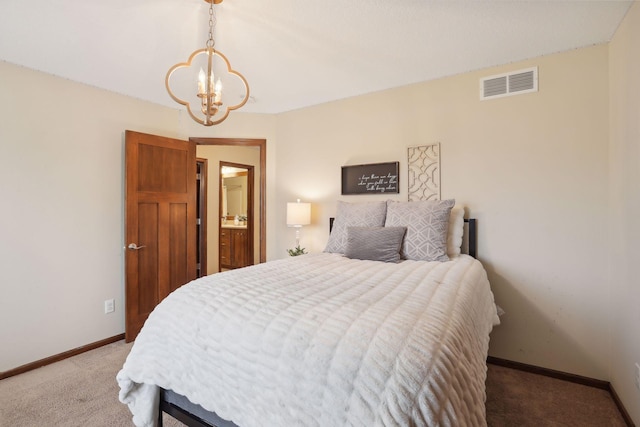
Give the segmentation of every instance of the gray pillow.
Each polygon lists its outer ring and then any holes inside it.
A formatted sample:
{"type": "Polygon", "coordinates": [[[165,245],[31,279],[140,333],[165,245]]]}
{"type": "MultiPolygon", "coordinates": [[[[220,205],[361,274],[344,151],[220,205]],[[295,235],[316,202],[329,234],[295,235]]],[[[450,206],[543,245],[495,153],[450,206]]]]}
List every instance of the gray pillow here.
{"type": "Polygon", "coordinates": [[[345,253],[345,257],[355,259],[379,261],[396,263],[400,261],[400,249],[402,245],[403,238],[407,229],[406,227],[347,227],[347,241],[345,253]]]}
{"type": "Polygon", "coordinates": [[[385,226],[406,226],[407,230],[401,249],[401,255],[402,259],[432,261],[448,261],[447,250],[447,234],[451,209],[455,203],[455,199],[440,201],[425,201],[403,202],[387,201],[387,212],[385,226]]]}
{"type": "Polygon", "coordinates": [[[338,201],[336,217],[333,226],[327,245],[324,252],[337,253],[345,254],[347,239],[347,227],[351,226],[366,227],[384,226],[387,206],[385,201],[377,202],[372,202],[350,203],[338,201]]]}

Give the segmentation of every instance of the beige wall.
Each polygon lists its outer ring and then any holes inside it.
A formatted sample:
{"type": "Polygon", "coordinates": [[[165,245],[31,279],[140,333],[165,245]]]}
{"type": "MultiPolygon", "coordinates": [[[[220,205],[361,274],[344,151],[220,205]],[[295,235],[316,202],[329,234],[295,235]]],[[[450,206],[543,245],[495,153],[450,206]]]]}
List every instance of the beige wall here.
{"type": "MultiPolygon", "coordinates": [[[[267,163],[273,165],[275,120],[272,116],[239,114],[214,129],[191,124],[187,114],[10,64],[0,61],[0,192],[2,199],[0,214],[0,367],[0,372],[124,332],[124,133],[126,129],[184,139],[192,136],[266,138],[273,149],[267,151],[267,163]],[[103,300],[115,298],[116,313],[103,315],[103,300]]],[[[275,174],[271,174],[267,184],[272,187],[275,174]]]]}
{"type": "Polygon", "coordinates": [[[0,371],[118,334],[123,331],[123,167],[124,129],[130,129],[176,136],[177,116],[175,111],[4,63],[0,63],[0,117],[0,182],[3,208],[0,212],[0,279],[3,294],[0,298],[0,339],[1,343],[0,371]],[[116,298],[116,314],[103,315],[103,300],[116,298]]]}
{"type": "Polygon", "coordinates": [[[298,197],[313,204],[313,225],[303,228],[301,244],[317,252],[323,249],[328,236],[328,218],[335,214],[336,200],[359,201],[383,199],[389,196],[340,196],[340,167],[344,165],[400,160],[401,193],[390,198],[407,199],[407,146],[441,143],[442,198],[454,198],[468,208],[468,213],[479,220],[479,257],[486,266],[497,301],[507,312],[492,335],[490,352],[494,356],[607,380],[611,341],[609,335],[610,304],[607,283],[608,121],[608,49],[602,45],[339,101],[283,114],[278,117],[277,202],[276,214],[282,220],[278,234],[287,237],[279,243],[278,255],[293,244],[294,232],[284,226],[285,203],[298,197]],[[486,76],[538,65],[540,92],[485,101],[479,101],[479,78],[486,76]]]}
{"type": "Polygon", "coordinates": [[[610,183],[610,208],[611,212],[610,229],[610,282],[613,306],[611,328],[612,344],[610,348],[611,368],[610,381],[637,425],[640,424],[640,392],[634,384],[634,363],[640,363],[640,283],[637,270],[640,257],[640,225],[639,221],[640,215],[640,4],[635,3],[631,8],[610,44],[610,148],[609,153],[610,183]]]}
{"type": "Polygon", "coordinates": [[[222,161],[254,166],[254,209],[255,213],[254,220],[254,260],[258,263],[260,259],[260,221],[259,217],[260,195],[260,147],[215,146],[197,145],[197,156],[208,159],[208,201],[207,264],[208,275],[219,271],[219,222],[218,217],[219,209],[219,163],[222,161]]]}

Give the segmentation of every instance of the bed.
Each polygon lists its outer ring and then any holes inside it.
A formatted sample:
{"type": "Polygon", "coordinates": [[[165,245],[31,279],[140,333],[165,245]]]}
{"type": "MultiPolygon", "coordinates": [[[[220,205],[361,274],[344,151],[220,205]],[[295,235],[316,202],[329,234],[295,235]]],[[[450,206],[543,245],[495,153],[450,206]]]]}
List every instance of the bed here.
{"type": "Polygon", "coordinates": [[[229,427],[276,426],[465,426],[486,425],[485,406],[486,359],[491,328],[499,323],[496,308],[484,268],[475,258],[459,252],[462,245],[462,217],[449,202],[442,212],[430,205],[427,214],[415,202],[390,205],[395,202],[339,203],[335,224],[324,252],[283,259],[200,278],[179,288],[157,306],[146,322],[117,378],[121,401],[129,406],[136,426],[159,426],[162,410],[189,425],[229,427]],[[409,243],[416,240],[418,225],[397,209],[429,218],[427,228],[440,232],[437,260],[411,259],[416,252],[409,243]]]}

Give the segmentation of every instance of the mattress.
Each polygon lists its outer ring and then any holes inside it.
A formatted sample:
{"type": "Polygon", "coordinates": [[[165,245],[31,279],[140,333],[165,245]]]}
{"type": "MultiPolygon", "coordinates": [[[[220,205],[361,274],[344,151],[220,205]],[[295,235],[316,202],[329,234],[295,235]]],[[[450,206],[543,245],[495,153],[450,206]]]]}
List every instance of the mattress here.
{"type": "Polygon", "coordinates": [[[150,315],[117,377],[121,401],[129,406],[136,426],[156,426],[159,386],[176,393],[242,427],[267,426],[446,426],[485,425],[485,398],[486,360],[490,331],[499,321],[486,273],[480,262],[464,254],[448,262],[403,261],[397,264],[349,259],[338,254],[319,253],[288,258],[204,277],[182,286],[162,301],[150,315]]]}

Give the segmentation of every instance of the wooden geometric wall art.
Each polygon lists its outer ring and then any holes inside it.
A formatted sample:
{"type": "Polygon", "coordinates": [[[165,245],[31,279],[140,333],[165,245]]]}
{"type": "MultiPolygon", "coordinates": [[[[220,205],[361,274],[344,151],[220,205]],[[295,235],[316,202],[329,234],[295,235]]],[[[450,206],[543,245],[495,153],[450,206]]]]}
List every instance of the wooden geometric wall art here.
{"type": "Polygon", "coordinates": [[[440,143],[430,145],[412,147],[408,147],[408,201],[433,200],[440,200],[441,195],[440,190],[440,143]]]}

